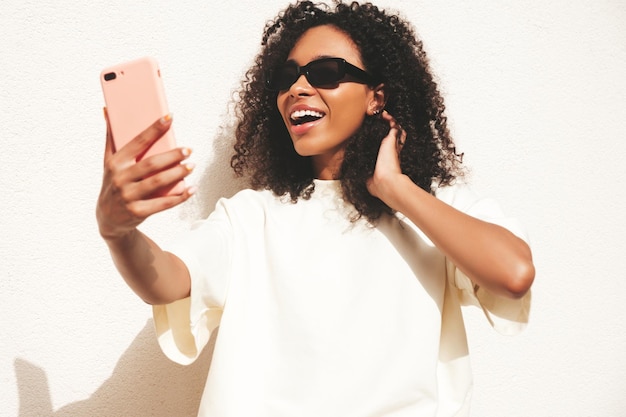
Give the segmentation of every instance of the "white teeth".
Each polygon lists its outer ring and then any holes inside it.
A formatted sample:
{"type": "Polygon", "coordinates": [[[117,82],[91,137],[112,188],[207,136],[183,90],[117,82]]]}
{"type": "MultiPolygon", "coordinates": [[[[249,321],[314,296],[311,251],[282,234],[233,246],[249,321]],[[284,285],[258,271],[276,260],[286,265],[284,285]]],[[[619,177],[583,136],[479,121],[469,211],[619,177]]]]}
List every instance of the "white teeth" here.
{"type": "Polygon", "coordinates": [[[294,111],[291,115],[291,119],[296,119],[301,118],[307,116],[311,116],[321,118],[325,115],[324,114],[316,111],[310,110],[296,110],[298,111],[294,111]]]}

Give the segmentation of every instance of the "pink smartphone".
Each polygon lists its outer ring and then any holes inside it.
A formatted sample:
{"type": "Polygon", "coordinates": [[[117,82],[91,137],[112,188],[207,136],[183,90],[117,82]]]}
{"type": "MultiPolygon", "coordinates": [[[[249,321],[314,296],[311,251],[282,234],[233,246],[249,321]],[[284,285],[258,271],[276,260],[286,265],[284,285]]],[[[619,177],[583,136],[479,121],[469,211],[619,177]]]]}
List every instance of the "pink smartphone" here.
{"type": "MultiPolygon", "coordinates": [[[[99,74],[112,133],[115,151],[120,149],[158,119],[170,113],[169,112],[160,71],[157,61],[149,56],[106,68],[99,74]]],[[[137,157],[137,161],[150,156],[170,150],[176,147],[173,131],[171,129],[157,141],[143,154],[137,157]]],[[[159,195],[181,194],[184,190],[184,181],[159,192],[159,195]]]]}

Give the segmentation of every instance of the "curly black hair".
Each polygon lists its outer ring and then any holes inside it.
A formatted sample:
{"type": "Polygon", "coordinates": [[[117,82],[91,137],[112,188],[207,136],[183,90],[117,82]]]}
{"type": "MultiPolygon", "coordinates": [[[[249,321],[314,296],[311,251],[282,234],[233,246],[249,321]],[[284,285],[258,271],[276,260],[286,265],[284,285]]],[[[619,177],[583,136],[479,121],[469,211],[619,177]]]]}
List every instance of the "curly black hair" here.
{"type": "MultiPolygon", "coordinates": [[[[261,52],[256,56],[254,66],[247,71],[242,88],[237,97],[236,112],[239,121],[236,130],[235,152],[230,163],[237,176],[248,174],[252,188],[272,190],[278,196],[289,195],[293,203],[300,198],[309,199],[314,190],[312,160],[297,154],[276,104],[277,94],[264,88],[264,71],[285,62],[296,41],[310,28],[323,25],[332,25],[348,35],[357,46],[366,70],[383,82],[386,100],[385,108],[398,122],[408,135],[400,156],[402,172],[421,188],[432,193],[433,187],[449,185],[462,174],[462,154],[458,154],[447,126],[444,103],[430,70],[427,56],[411,25],[395,14],[389,14],[370,3],[361,4],[337,2],[333,7],[308,1],[299,1],[287,8],[265,27],[261,52]]],[[[381,141],[388,133],[390,124],[379,117],[371,116],[365,118],[361,127],[347,142],[339,177],[345,199],[353,204],[359,214],[355,218],[363,216],[373,223],[384,213],[393,212],[388,206],[367,191],[366,182],[373,174],[381,141]]]]}

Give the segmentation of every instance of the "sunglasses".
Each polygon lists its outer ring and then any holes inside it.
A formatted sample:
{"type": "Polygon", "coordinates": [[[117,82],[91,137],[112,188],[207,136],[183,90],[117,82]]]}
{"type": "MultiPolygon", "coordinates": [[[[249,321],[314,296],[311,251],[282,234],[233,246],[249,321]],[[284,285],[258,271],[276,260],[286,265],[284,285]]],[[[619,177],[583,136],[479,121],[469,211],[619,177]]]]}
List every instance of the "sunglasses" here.
{"type": "Polygon", "coordinates": [[[291,61],[276,67],[265,72],[265,86],[267,90],[274,91],[283,91],[289,89],[299,78],[303,74],[312,87],[322,87],[336,85],[348,75],[352,77],[351,81],[364,83],[370,85],[376,84],[375,78],[365,71],[349,63],[341,58],[323,58],[312,61],[306,65],[301,67],[291,61]]]}

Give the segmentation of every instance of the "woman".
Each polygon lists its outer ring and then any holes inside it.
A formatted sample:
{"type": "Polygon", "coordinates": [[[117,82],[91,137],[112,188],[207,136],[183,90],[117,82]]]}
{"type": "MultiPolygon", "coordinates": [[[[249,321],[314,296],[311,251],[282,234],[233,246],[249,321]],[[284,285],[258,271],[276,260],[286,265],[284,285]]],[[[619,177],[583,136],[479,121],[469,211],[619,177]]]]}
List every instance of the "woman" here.
{"type": "Polygon", "coordinates": [[[515,333],[526,324],[534,271],[531,252],[516,221],[505,217],[493,201],[476,197],[460,180],[462,167],[446,125],[443,102],[431,77],[423,48],[407,23],[368,4],[338,4],[332,8],[301,1],[289,7],[266,27],[262,50],[247,75],[238,105],[239,124],[232,166],[239,175],[249,174],[252,188],[220,201],[213,213],[165,251],[136,228],[147,216],[185,202],[195,191],[190,187],[182,195],[147,199],[157,189],[185,178],[193,167],[185,163],[190,151],[182,148],[135,163],[133,159],[171,127],[171,116],[156,122],[125,147],[112,155],[108,133],[104,180],[97,213],[101,233],[122,276],[138,295],[153,306],[156,328],[164,353],[183,365],[192,362],[209,340],[212,330],[220,326],[199,416],[467,416],[471,389],[471,374],[460,304],[480,304],[492,324],[503,333],[515,333]]]}

